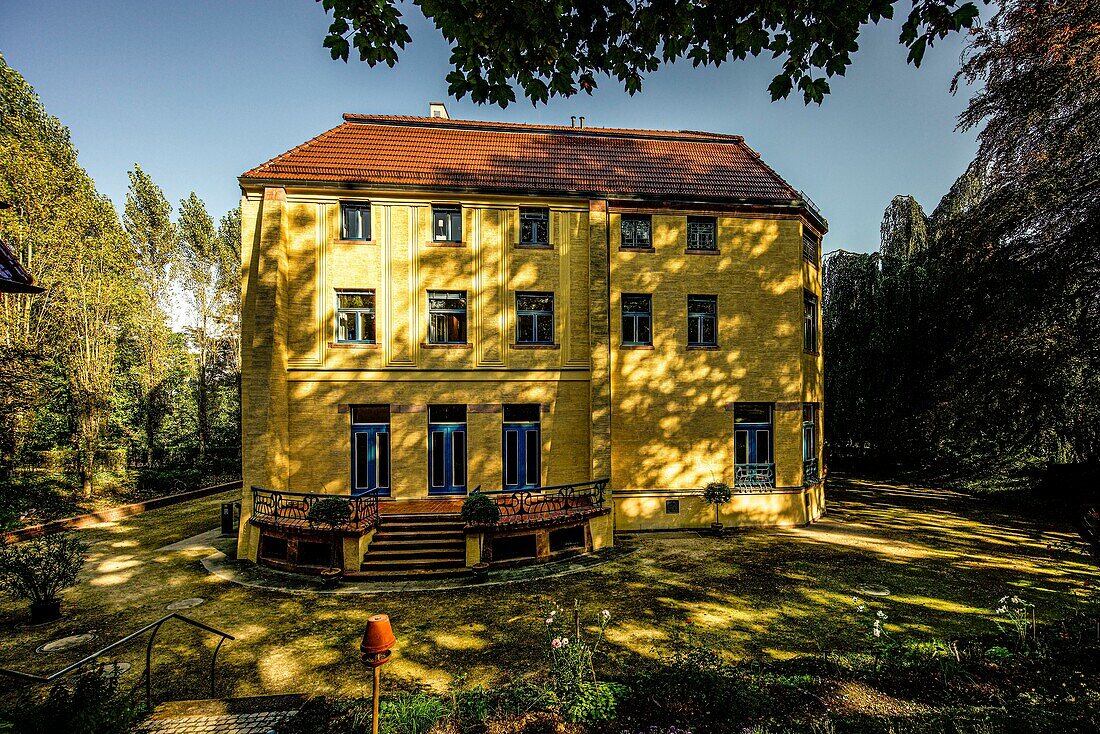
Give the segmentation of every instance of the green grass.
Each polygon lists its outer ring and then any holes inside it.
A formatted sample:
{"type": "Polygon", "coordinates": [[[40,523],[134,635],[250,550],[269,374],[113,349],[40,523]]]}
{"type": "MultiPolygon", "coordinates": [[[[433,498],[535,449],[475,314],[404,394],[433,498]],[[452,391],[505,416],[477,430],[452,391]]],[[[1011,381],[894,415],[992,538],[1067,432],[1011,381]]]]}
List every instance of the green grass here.
{"type": "MultiPolygon", "coordinates": [[[[160,547],[216,527],[219,505],[229,494],[162,509],[80,533],[94,547],[78,587],[67,593],[64,620],[46,628],[26,628],[24,605],[0,599],[0,666],[45,673],[74,660],[82,653],[35,655],[35,648],[52,638],[94,630],[105,644],[167,613],[165,604],[196,595],[209,601],[184,613],[235,635],[219,656],[220,693],[248,694],[298,692],[359,696],[369,692],[369,676],[359,661],[358,645],[367,616],[380,611],[390,615],[399,643],[382,679],[387,691],[420,683],[441,691],[459,683],[488,685],[522,678],[540,669],[544,611],[551,600],[567,605],[577,598],[586,610],[611,610],[604,676],[616,677],[669,652],[688,629],[732,659],[784,660],[802,654],[865,649],[867,633],[850,600],[862,582],[886,585],[893,593],[875,604],[889,614],[888,632],[914,640],[948,639],[994,631],[991,609],[1005,593],[1017,593],[1035,604],[1040,619],[1058,618],[1073,602],[1072,591],[1084,580],[1100,581],[1092,561],[1074,551],[1073,532],[1002,512],[958,493],[833,478],[829,487],[829,515],[809,528],[742,531],[720,539],[697,533],[648,534],[620,540],[636,550],[600,566],[562,577],[451,591],[372,595],[286,594],[239,587],[206,574],[199,560],[211,551],[157,552],[160,547]]],[[[158,696],[202,696],[214,640],[182,626],[167,626],[159,633],[156,659],[158,696]]],[[[143,664],[144,647],[138,643],[118,657],[134,664],[131,680],[136,681],[143,664]]]]}

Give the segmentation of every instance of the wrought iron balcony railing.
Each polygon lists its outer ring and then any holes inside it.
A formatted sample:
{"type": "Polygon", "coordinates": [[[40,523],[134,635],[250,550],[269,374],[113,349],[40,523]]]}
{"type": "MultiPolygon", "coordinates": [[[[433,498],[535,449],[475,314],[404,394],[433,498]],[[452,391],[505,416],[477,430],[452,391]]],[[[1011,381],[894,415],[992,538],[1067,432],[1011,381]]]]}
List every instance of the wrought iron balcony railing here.
{"type": "Polygon", "coordinates": [[[808,459],[804,459],[803,474],[803,482],[804,486],[809,486],[815,484],[820,480],[818,459],[814,457],[808,459]]]}
{"type": "MultiPolygon", "coordinates": [[[[336,526],[340,530],[362,530],[376,525],[379,520],[379,502],[377,491],[355,496],[311,493],[304,493],[268,490],[252,486],[253,504],[251,522],[267,522],[278,525],[298,527],[313,527],[310,517],[310,510],[321,500],[341,499],[348,503],[348,520],[336,526]]],[[[323,529],[330,529],[326,524],[323,529]]]]}
{"type": "Polygon", "coordinates": [[[736,491],[748,492],[771,489],[775,487],[775,463],[755,463],[751,464],[735,464],[734,486],[736,491]]]}
{"type": "Polygon", "coordinates": [[[604,508],[605,492],[610,479],[604,479],[518,491],[498,490],[484,492],[495,499],[501,511],[500,525],[534,524],[566,520],[579,519],[602,512],[604,508]]]}

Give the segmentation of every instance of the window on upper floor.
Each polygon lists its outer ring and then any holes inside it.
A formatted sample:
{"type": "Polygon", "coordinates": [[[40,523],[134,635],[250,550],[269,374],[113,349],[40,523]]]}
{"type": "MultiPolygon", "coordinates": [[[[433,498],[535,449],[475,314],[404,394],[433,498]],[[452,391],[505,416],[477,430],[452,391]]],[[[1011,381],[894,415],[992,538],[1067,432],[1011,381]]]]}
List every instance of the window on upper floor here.
{"type": "Polygon", "coordinates": [[[336,341],[340,343],[375,343],[376,336],[375,290],[363,290],[359,291],[342,291],[337,293],[336,341]]]}
{"type": "Polygon", "coordinates": [[[516,329],[516,344],[552,344],[554,340],[554,293],[517,292],[516,297],[516,310],[517,314],[516,329]]]}
{"type": "Polygon", "coordinates": [[[804,316],[803,323],[804,351],[808,353],[818,353],[818,300],[816,296],[808,292],[804,292],[804,316]]]}
{"type": "Polygon", "coordinates": [[[549,245],[549,210],[545,208],[520,208],[520,244],[527,245],[549,245]]]}
{"type": "Polygon", "coordinates": [[[430,344],[465,344],[467,337],[467,295],[465,291],[434,291],[428,290],[429,314],[428,335],[430,344]]]}
{"type": "Polygon", "coordinates": [[[688,346],[717,346],[717,296],[709,295],[688,295],[688,346]]]}
{"type": "Polygon", "coordinates": [[[652,248],[652,219],[650,215],[624,214],[621,218],[621,247],[626,249],[637,248],[652,248]]]}
{"type": "Polygon", "coordinates": [[[462,242],[462,211],[460,206],[454,205],[434,205],[432,209],[433,221],[433,242],[462,242]]]}
{"type": "Polygon", "coordinates": [[[709,251],[717,249],[716,239],[717,226],[716,217],[706,217],[688,216],[687,221],[687,249],[709,251]]]}
{"type": "Polygon", "coordinates": [[[629,346],[643,346],[652,344],[652,305],[651,294],[623,294],[621,298],[622,344],[629,346]]]}
{"type": "Polygon", "coordinates": [[[340,206],[341,216],[341,238],[345,240],[371,240],[371,205],[367,202],[341,202],[340,206]]]}
{"type": "Polygon", "coordinates": [[[813,232],[804,226],[803,231],[802,250],[804,259],[815,265],[818,263],[818,254],[820,242],[820,238],[813,232]]]}

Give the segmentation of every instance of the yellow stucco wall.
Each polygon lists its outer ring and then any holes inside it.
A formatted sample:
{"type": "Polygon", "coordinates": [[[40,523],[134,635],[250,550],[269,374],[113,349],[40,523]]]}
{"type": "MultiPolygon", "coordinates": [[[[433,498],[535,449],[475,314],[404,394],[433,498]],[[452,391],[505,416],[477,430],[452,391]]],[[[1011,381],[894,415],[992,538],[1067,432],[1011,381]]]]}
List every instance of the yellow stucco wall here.
{"type": "MultiPolygon", "coordinates": [[[[654,210],[654,252],[621,252],[619,246],[619,208],[585,200],[520,200],[489,196],[431,197],[403,193],[270,188],[247,192],[242,200],[242,400],[245,484],[312,492],[348,493],[350,480],[350,404],[391,404],[392,494],[395,498],[424,497],[427,489],[427,404],[468,404],[469,486],[501,487],[501,403],[536,403],[542,406],[542,483],[552,485],[611,475],[611,490],[628,492],[614,501],[616,529],[709,525],[711,518],[694,510],[692,493],[711,478],[733,482],[733,402],[774,402],[777,486],[802,487],[801,403],[821,401],[821,356],[803,354],[801,326],[803,290],[820,294],[820,272],[801,258],[801,217],[718,213],[718,255],[686,254],[686,211],[654,210]],[[468,294],[468,345],[456,348],[427,347],[427,290],[465,290],[468,294]],[[335,344],[336,292],[341,289],[375,289],[377,309],[377,345],[335,344]],[[551,349],[515,348],[515,291],[555,292],[555,343],[551,349]],[[630,349],[620,344],[620,293],[653,293],[654,348],[630,349]],[[719,350],[701,351],[686,349],[686,300],[689,293],[719,296],[719,350]],[[339,200],[368,199],[372,206],[372,239],[365,243],[340,240],[339,200]],[[550,249],[518,248],[519,204],[551,209],[550,249]],[[431,243],[431,203],[463,206],[463,241],[459,247],[431,243]],[[665,495],[684,497],[680,518],[664,517],[665,495]]],[[[726,509],[729,524],[783,524],[808,520],[802,491],[773,496],[739,496],[726,509]]],[[[255,556],[255,540],[242,522],[241,556],[255,556]]],[[[250,494],[245,492],[244,516],[250,512],[250,494]]]]}

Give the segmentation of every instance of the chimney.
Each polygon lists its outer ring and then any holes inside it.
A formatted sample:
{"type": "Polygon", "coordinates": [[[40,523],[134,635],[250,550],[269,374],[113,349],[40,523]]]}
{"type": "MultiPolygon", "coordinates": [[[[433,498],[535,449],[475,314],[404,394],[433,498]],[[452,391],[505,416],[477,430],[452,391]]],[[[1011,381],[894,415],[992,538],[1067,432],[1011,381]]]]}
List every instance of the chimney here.
{"type": "Polygon", "coordinates": [[[429,105],[429,116],[432,118],[450,119],[445,104],[441,102],[431,102],[429,105]]]}
{"type": "Polygon", "coordinates": [[[571,128],[576,127],[576,116],[572,115],[570,116],[571,124],[571,128]]]}
{"type": "Polygon", "coordinates": [[[579,126],[580,128],[584,128],[585,118],[584,116],[580,116],[579,121],[579,126]]]}

